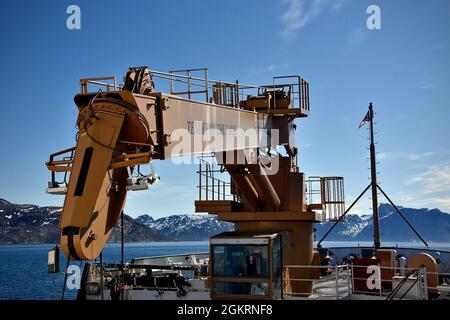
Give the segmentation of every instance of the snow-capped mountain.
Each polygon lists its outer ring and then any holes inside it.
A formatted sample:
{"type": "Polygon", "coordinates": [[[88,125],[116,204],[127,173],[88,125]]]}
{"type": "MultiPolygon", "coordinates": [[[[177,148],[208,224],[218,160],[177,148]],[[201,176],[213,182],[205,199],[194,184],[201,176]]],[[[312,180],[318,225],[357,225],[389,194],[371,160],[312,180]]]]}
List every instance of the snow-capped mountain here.
{"type": "MultiPolygon", "coordinates": [[[[450,215],[437,209],[415,209],[399,207],[401,211],[408,220],[426,240],[437,242],[450,242],[450,215]]],[[[390,204],[380,204],[379,209],[379,219],[380,239],[386,241],[420,241],[414,233],[390,204]]],[[[340,222],[328,237],[327,240],[344,241],[369,241],[373,240],[373,220],[371,215],[360,216],[352,214],[348,214],[343,222],[340,222]]],[[[315,224],[316,232],[316,240],[320,239],[325,232],[332,226],[333,222],[325,222],[327,223],[315,224]]]]}
{"type": "MultiPolygon", "coordinates": [[[[51,243],[59,242],[60,232],[58,228],[59,218],[61,211],[61,207],[39,207],[35,205],[22,204],[13,204],[3,199],[0,199],[0,244],[51,243]]],[[[124,215],[124,234],[125,240],[129,242],[152,241],[164,241],[171,240],[152,229],[135,221],[131,216],[124,215]]],[[[113,231],[109,241],[115,242],[120,241],[120,219],[119,224],[113,231]]]]}
{"type": "MultiPolygon", "coordinates": [[[[134,219],[128,215],[124,216],[125,242],[206,240],[211,236],[226,231],[233,231],[233,224],[216,220],[216,216],[204,214],[193,214],[189,215],[176,215],[155,219],[148,215],[142,215],[134,219]]],[[[61,212],[61,207],[40,207],[30,204],[13,204],[0,198],[0,244],[11,243],[55,243],[59,241],[60,234],[58,228],[59,216],[61,212]]],[[[450,215],[437,209],[417,209],[401,208],[402,212],[426,240],[437,242],[450,242],[450,215]]],[[[339,223],[327,239],[339,241],[371,241],[373,236],[373,221],[371,215],[361,216],[349,214],[343,222],[339,223]]],[[[387,204],[381,204],[379,208],[380,218],[380,235],[382,241],[413,241],[418,239],[396,212],[393,207],[387,204]]],[[[319,224],[315,224],[315,235],[317,240],[325,233],[333,222],[319,224]]],[[[113,232],[110,241],[120,241],[120,219],[119,224],[113,232]]]]}
{"type": "MultiPolygon", "coordinates": [[[[143,215],[135,219],[127,215],[124,216],[124,237],[126,242],[177,241],[185,241],[206,240],[211,236],[225,231],[229,231],[233,229],[233,224],[225,222],[218,221],[215,216],[203,214],[193,215],[175,215],[155,220],[148,215],[143,215]]],[[[23,204],[13,204],[4,199],[0,199],[0,244],[5,243],[17,244],[22,243],[54,243],[59,241],[60,233],[58,228],[59,218],[61,211],[61,207],[40,207],[35,205],[23,204]]],[[[112,242],[117,242],[121,240],[120,223],[120,218],[118,224],[114,230],[109,240],[112,242]]]]}
{"type": "Polygon", "coordinates": [[[40,207],[28,204],[20,205],[13,204],[3,199],[0,199],[0,243],[23,243],[54,242],[59,236],[58,225],[61,208],[57,207],[40,207]]]}
{"type": "Polygon", "coordinates": [[[160,234],[177,241],[196,240],[205,240],[214,235],[226,231],[232,231],[234,227],[232,223],[219,221],[215,215],[201,214],[191,214],[189,215],[174,215],[157,219],[156,221],[150,215],[142,215],[136,218],[136,221],[142,223],[151,228],[158,231],[160,234]]]}
{"type": "Polygon", "coordinates": [[[148,214],[144,214],[139,216],[135,219],[136,221],[145,225],[150,226],[155,220],[150,216],[148,214]]]}

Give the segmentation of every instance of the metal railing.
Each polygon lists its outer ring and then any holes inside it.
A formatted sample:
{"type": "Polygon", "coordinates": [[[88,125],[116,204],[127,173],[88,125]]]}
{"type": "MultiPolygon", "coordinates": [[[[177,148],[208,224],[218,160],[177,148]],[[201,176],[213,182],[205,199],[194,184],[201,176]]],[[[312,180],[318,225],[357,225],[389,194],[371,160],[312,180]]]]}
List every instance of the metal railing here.
{"type": "Polygon", "coordinates": [[[295,75],[293,76],[279,76],[273,77],[273,87],[283,87],[288,88],[288,95],[291,100],[291,108],[301,108],[304,112],[308,114],[310,110],[309,89],[309,83],[299,76],[295,75]],[[284,80],[287,79],[295,79],[296,81],[290,83],[276,84],[277,81],[282,79],[284,80]]]}
{"type": "Polygon", "coordinates": [[[383,297],[387,300],[392,300],[397,299],[401,300],[405,298],[412,299],[424,300],[428,299],[428,292],[430,288],[427,285],[427,273],[425,268],[415,269],[417,268],[404,268],[400,271],[399,267],[389,267],[377,265],[378,270],[378,274],[375,272],[371,278],[366,277],[362,277],[355,275],[357,269],[362,269],[363,273],[368,273],[368,266],[366,266],[351,264],[350,268],[352,276],[352,294],[373,295],[383,297]],[[368,282],[372,282],[373,289],[361,289],[361,284],[365,284],[368,282]]]}
{"type": "Polygon", "coordinates": [[[197,68],[195,69],[189,69],[175,70],[169,71],[170,77],[170,93],[174,95],[187,95],[188,99],[191,99],[191,96],[195,94],[205,94],[205,100],[207,103],[209,99],[208,80],[208,68],[197,68]],[[186,89],[181,91],[175,91],[175,82],[181,82],[176,79],[181,78],[186,79],[180,83],[184,83],[186,85],[186,89]],[[192,76],[192,74],[200,71],[203,72],[203,78],[196,77],[192,76]],[[199,87],[204,89],[196,90],[192,90],[193,86],[199,87]]]}
{"type": "Polygon", "coordinates": [[[257,94],[259,86],[246,85],[242,85],[237,82],[233,83],[222,81],[208,79],[208,68],[197,68],[195,69],[191,69],[175,70],[167,72],[163,72],[154,70],[149,70],[150,74],[154,77],[159,79],[168,81],[169,87],[171,94],[185,96],[189,99],[193,99],[194,95],[203,94],[205,102],[226,105],[235,108],[239,108],[239,101],[251,93],[257,94]],[[183,84],[185,89],[181,90],[175,90],[175,84],[183,84]],[[201,71],[204,73],[203,77],[195,76],[192,74],[201,71]],[[198,90],[192,89],[194,88],[198,88],[198,90]]]}
{"type": "Polygon", "coordinates": [[[340,220],[345,211],[344,183],[342,177],[326,177],[310,176],[305,182],[307,185],[307,204],[310,209],[322,210],[325,216],[325,220],[335,221],[340,220]]]}
{"type": "MultiPolygon", "coordinates": [[[[302,110],[302,115],[308,115],[310,110],[309,89],[309,83],[299,76],[279,76],[273,77],[273,85],[261,86],[257,86],[241,84],[236,80],[236,82],[227,82],[208,79],[208,68],[195,68],[188,69],[172,70],[168,72],[164,72],[153,70],[148,70],[152,78],[157,78],[168,81],[168,88],[172,95],[185,96],[190,100],[199,94],[204,95],[205,102],[218,104],[235,108],[241,108],[240,102],[251,97],[261,97],[270,95],[270,99],[268,99],[268,108],[277,109],[277,99],[279,103],[286,98],[290,101],[289,108],[296,108],[302,110]],[[282,89],[283,94],[287,96],[280,99],[274,89],[282,89]],[[295,79],[295,81],[288,83],[276,83],[282,79],[295,79]],[[183,86],[183,89],[176,89],[177,84],[183,86]],[[199,71],[202,75],[198,76],[199,71]]],[[[104,91],[108,92],[121,90],[123,86],[118,84],[115,76],[106,77],[86,78],[80,79],[80,91],[83,95],[89,92],[104,91]],[[96,90],[89,90],[89,85],[94,85],[99,88],[96,90]]]]}
{"type": "Polygon", "coordinates": [[[321,180],[321,192],[322,202],[324,206],[324,210],[327,216],[328,220],[339,220],[345,212],[345,205],[344,186],[343,177],[323,177],[321,180]]]}
{"type": "MultiPolygon", "coordinates": [[[[284,267],[282,279],[283,295],[284,299],[306,299],[329,300],[349,299],[360,300],[401,300],[405,299],[416,300],[425,300],[430,298],[429,293],[434,290],[441,295],[448,293],[450,286],[430,286],[428,280],[431,275],[450,276],[450,274],[445,274],[434,272],[427,272],[426,268],[412,269],[404,268],[405,274],[401,274],[399,269],[395,267],[385,267],[376,265],[379,269],[378,277],[369,278],[372,274],[368,273],[366,277],[359,277],[355,275],[356,268],[366,268],[369,266],[346,264],[344,265],[325,265],[320,266],[310,265],[288,265],[284,267]],[[369,281],[375,285],[376,289],[361,290],[358,286],[357,281],[365,283],[369,281]],[[391,279],[381,277],[381,272],[392,271],[394,275],[391,279]],[[312,290],[307,289],[303,291],[294,289],[303,286],[300,284],[311,284],[312,290]]],[[[144,264],[126,264],[124,269],[133,274],[149,269],[156,270],[176,270],[188,279],[209,279],[208,274],[200,275],[194,272],[195,266],[144,264]]],[[[91,271],[90,280],[99,282],[102,272],[105,278],[121,275],[122,270],[118,264],[103,264],[93,263],[89,266],[91,271]]]]}
{"type": "Polygon", "coordinates": [[[435,293],[435,296],[446,296],[450,295],[450,285],[443,285],[438,283],[436,286],[430,285],[428,279],[433,276],[442,277],[450,277],[450,273],[427,272],[425,267],[417,269],[409,268],[404,268],[400,271],[399,267],[387,267],[376,265],[378,269],[375,273],[366,273],[368,266],[357,265],[353,264],[347,264],[345,265],[324,266],[290,265],[286,266],[283,273],[284,292],[283,295],[288,298],[323,299],[341,299],[345,298],[391,300],[401,300],[406,299],[421,300],[425,300],[429,299],[429,293],[435,293]],[[303,291],[293,291],[291,287],[299,287],[307,283],[312,283],[312,290],[303,291]],[[363,268],[368,277],[357,276],[355,270],[359,268],[363,268]],[[361,284],[365,285],[369,282],[373,287],[361,290],[361,284]],[[383,277],[382,274],[387,272],[392,273],[392,277],[383,277]],[[291,288],[289,291],[285,288],[291,288]]]}
{"type": "Polygon", "coordinates": [[[67,148],[52,154],[49,157],[49,161],[45,163],[51,174],[51,179],[48,184],[48,188],[46,188],[46,192],[50,194],[64,194],[67,192],[67,188],[74,157],[75,147],[67,148]],[[57,173],[63,173],[62,181],[57,181],[57,173]]]}
{"type": "Polygon", "coordinates": [[[197,186],[199,191],[198,200],[210,201],[219,200],[228,200],[237,201],[236,196],[232,192],[232,186],[231,181],[225,181],[216,177],[216,175],[228,175],[225,171],[218,168],[216,166],[213,162],[213,156],[204,156],[199,158],[199,169],[197,172],[199,179],[199,185],[197,186]],[[210,157],[210,161],[206,160],[210,157]]]}
{"type": "MultiPolygon", "coordinates": [[[[203,94],[205,102],[213,103],[240,109],[240,102],[247,99],[252,96],[264,96],[270,89],[281,88],[285,90],[284,92],[291,101],[289,108],[297,108],[301,109],[303,114],[307,115],[310,111],[309,94],[309,83],[299,76],[283,76],[273,77],[273,85],[259,86],[240,84],[239,81],[234,82],[228,82],[208,79],[208,68],[196,68],[194,69],[186,69],[164,72],[153,70],[148,70],[153,77],[168,81],[171,94],[185,96],[190,99],[199,94],[203,94]],[[295,79],[295,82],[284,84],[275,84],[279,79],[295,79]],[[175,89],[175,84],[180,84],[184,85],[184,89],[180,90],[175,89]],[[203,77],[193,75],[199,72],[203,72],[203,77]]],[[[270,95],[273,102],[272,108],[277,109],[277,97],[274,92],[270,95]]]]}
{"type": "Polygon", "coordinates": [[[289,265],[284,268],[283,276],[284,274],[283,282],[285,288],[283,294],[286,297],[290,297],[294,298],[298,297],[312,299],[340,299],[348,295],[351,290],[351,274],[348,265],[322,266],[301,265],[289,265]],[[304,283],[312,283],[312,291],[300,291],[286,290],[286,284],[291,288],[300,286],[304,283]],[[290,277],[291,274],[299,274],[299,276],[290,277]]]}
{"type": "Polygon", "coordinates": [[[114,76],[110,76],[108,77],[84,78],[80,79],[80,93],[85,94],[89,92],[99,91],[97,90],[92,91],[94,90],[89,91],[89,87],[88,89],[89,84],[94,85],[96,85],[100,90],[105,88],[106,92],[115,91],[121,90],[122,86],[117,84],[116,77],[114,76]],[[111,81],[109,82],[102,82],[104,81],[111,81]]]}

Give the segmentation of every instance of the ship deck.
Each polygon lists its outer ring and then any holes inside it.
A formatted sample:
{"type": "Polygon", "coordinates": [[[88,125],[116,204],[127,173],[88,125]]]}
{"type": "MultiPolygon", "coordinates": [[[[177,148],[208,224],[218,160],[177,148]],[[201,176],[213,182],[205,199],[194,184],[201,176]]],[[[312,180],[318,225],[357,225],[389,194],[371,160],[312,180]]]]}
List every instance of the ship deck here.
{"type": "MultiPolygon", "coordinates": [[[[361,282],[366,283],[368,278],[359,278],[362,274],[357,272],[359,266],[348,263],[343,264],[344,258],[350,253],[355,254],[367,248],[332,248],[333,260],[338,264],[323,266],[308,266],[292,265],[284,266],[285,271],[296,269],[310,270],[306,272],[294,272],[293,274],[310,276],[283,278],[282,282],[312,282],[312,291],[306,292],[294,292],[287,290],[283,290],[282,299],[291,300],[407,300],[450,299],[450,274],[448,270],[450,259],[450,252],[444,251],[428,250],[429,254],[439,258],[439,270],[435,273],[429,272],[423,268],[419,270],[393,268],[380,266],[380,274],[388,271],[392,273],[393,277],[389,279],[379,277],[374,283],[378,282],[378,287],[373,290],[366,291],[359,289],[361,282]],[[439,283],[433,287],[426,279],[437,275],[439,283]]],[[[166,256],[134,258],[124,268],[130,276],[140,277],[149,271],[156,277],[160,275],[166,278],[170,276],[182,275],[188,284],[182,288],[174,286],[170,283],[165,287],[154,280],[151,285],[145,282],[137,283],[135,279],[123,291],[121,298],[142,300],[165,299],[203,300],[209,298],[211,284],[207,270],[209,259],[209,253],[196,253],[166,256]]],[[[112,289],[105,286],[107,282],[115,277],[123,277],[121,266],[117,265],[103,265],[104,277],[102,298],[100,265],[93,263],[85,274],[84,281],[86,285],[81,297],[90,300],[112,299],[113,294],[112,289]]],[[[402,254],[412,254],[416,253],[421,249],[397,248],[402,254]]]]}

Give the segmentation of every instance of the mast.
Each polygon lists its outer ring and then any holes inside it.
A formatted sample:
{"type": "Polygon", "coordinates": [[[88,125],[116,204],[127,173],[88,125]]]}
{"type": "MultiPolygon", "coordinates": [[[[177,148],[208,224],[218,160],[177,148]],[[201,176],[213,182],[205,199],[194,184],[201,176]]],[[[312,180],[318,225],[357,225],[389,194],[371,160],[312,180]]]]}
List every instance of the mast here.
{"type": "Polygon", "coordinates": [[[370,121],[370,150],[371,172],[371,182],[353,202],[340,218],[331,226],[318,242],[317,247],[320,248],[321,244],[337,225],[339,222],[343,221],[346,215],[367,191],[371,188],[372,192],[372,207],[373,213],[374,235],[374,246],[377,250],[381,247],[379,231],[379,218],[378,203],[377,190],[379,190],[392,206],[395,210],[422,242],[428,247],[428,244],[425,240],[408,220],[406,217],[393,202],[378,184],[376,174],[376,162],[374,138],[373,121],[374,115],[372,103],[369,103],[368,120],[367,119],[367,114],[360,124],[360,128],[364,125],[366,121],[370,121]]]}
{"type": "Polygon", "coordinates": [[[373,118],[374,116],[372,103],[370,103],[369,106],[370,130],[370,151],[371,173],[371,179],[372,201],[373,220],[374,228],[374,245],[376,249],[380,248],[379,223],[378,201],[377,194],[377,186],[376,165],[375,146],[374,141],[373,118]]]}

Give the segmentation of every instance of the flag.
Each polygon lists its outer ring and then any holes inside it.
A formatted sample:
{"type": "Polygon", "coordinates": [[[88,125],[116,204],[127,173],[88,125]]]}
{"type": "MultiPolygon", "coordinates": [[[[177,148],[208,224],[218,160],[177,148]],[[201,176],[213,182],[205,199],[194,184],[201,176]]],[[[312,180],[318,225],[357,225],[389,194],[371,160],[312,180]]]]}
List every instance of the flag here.
{"type": "Polygon", "coordinates": [[[361,121],[359,125],[359,129],[360,128],[365,125],[366,122],[370,121],[370,111],[368,111],[364,118],[361,121]]]}

